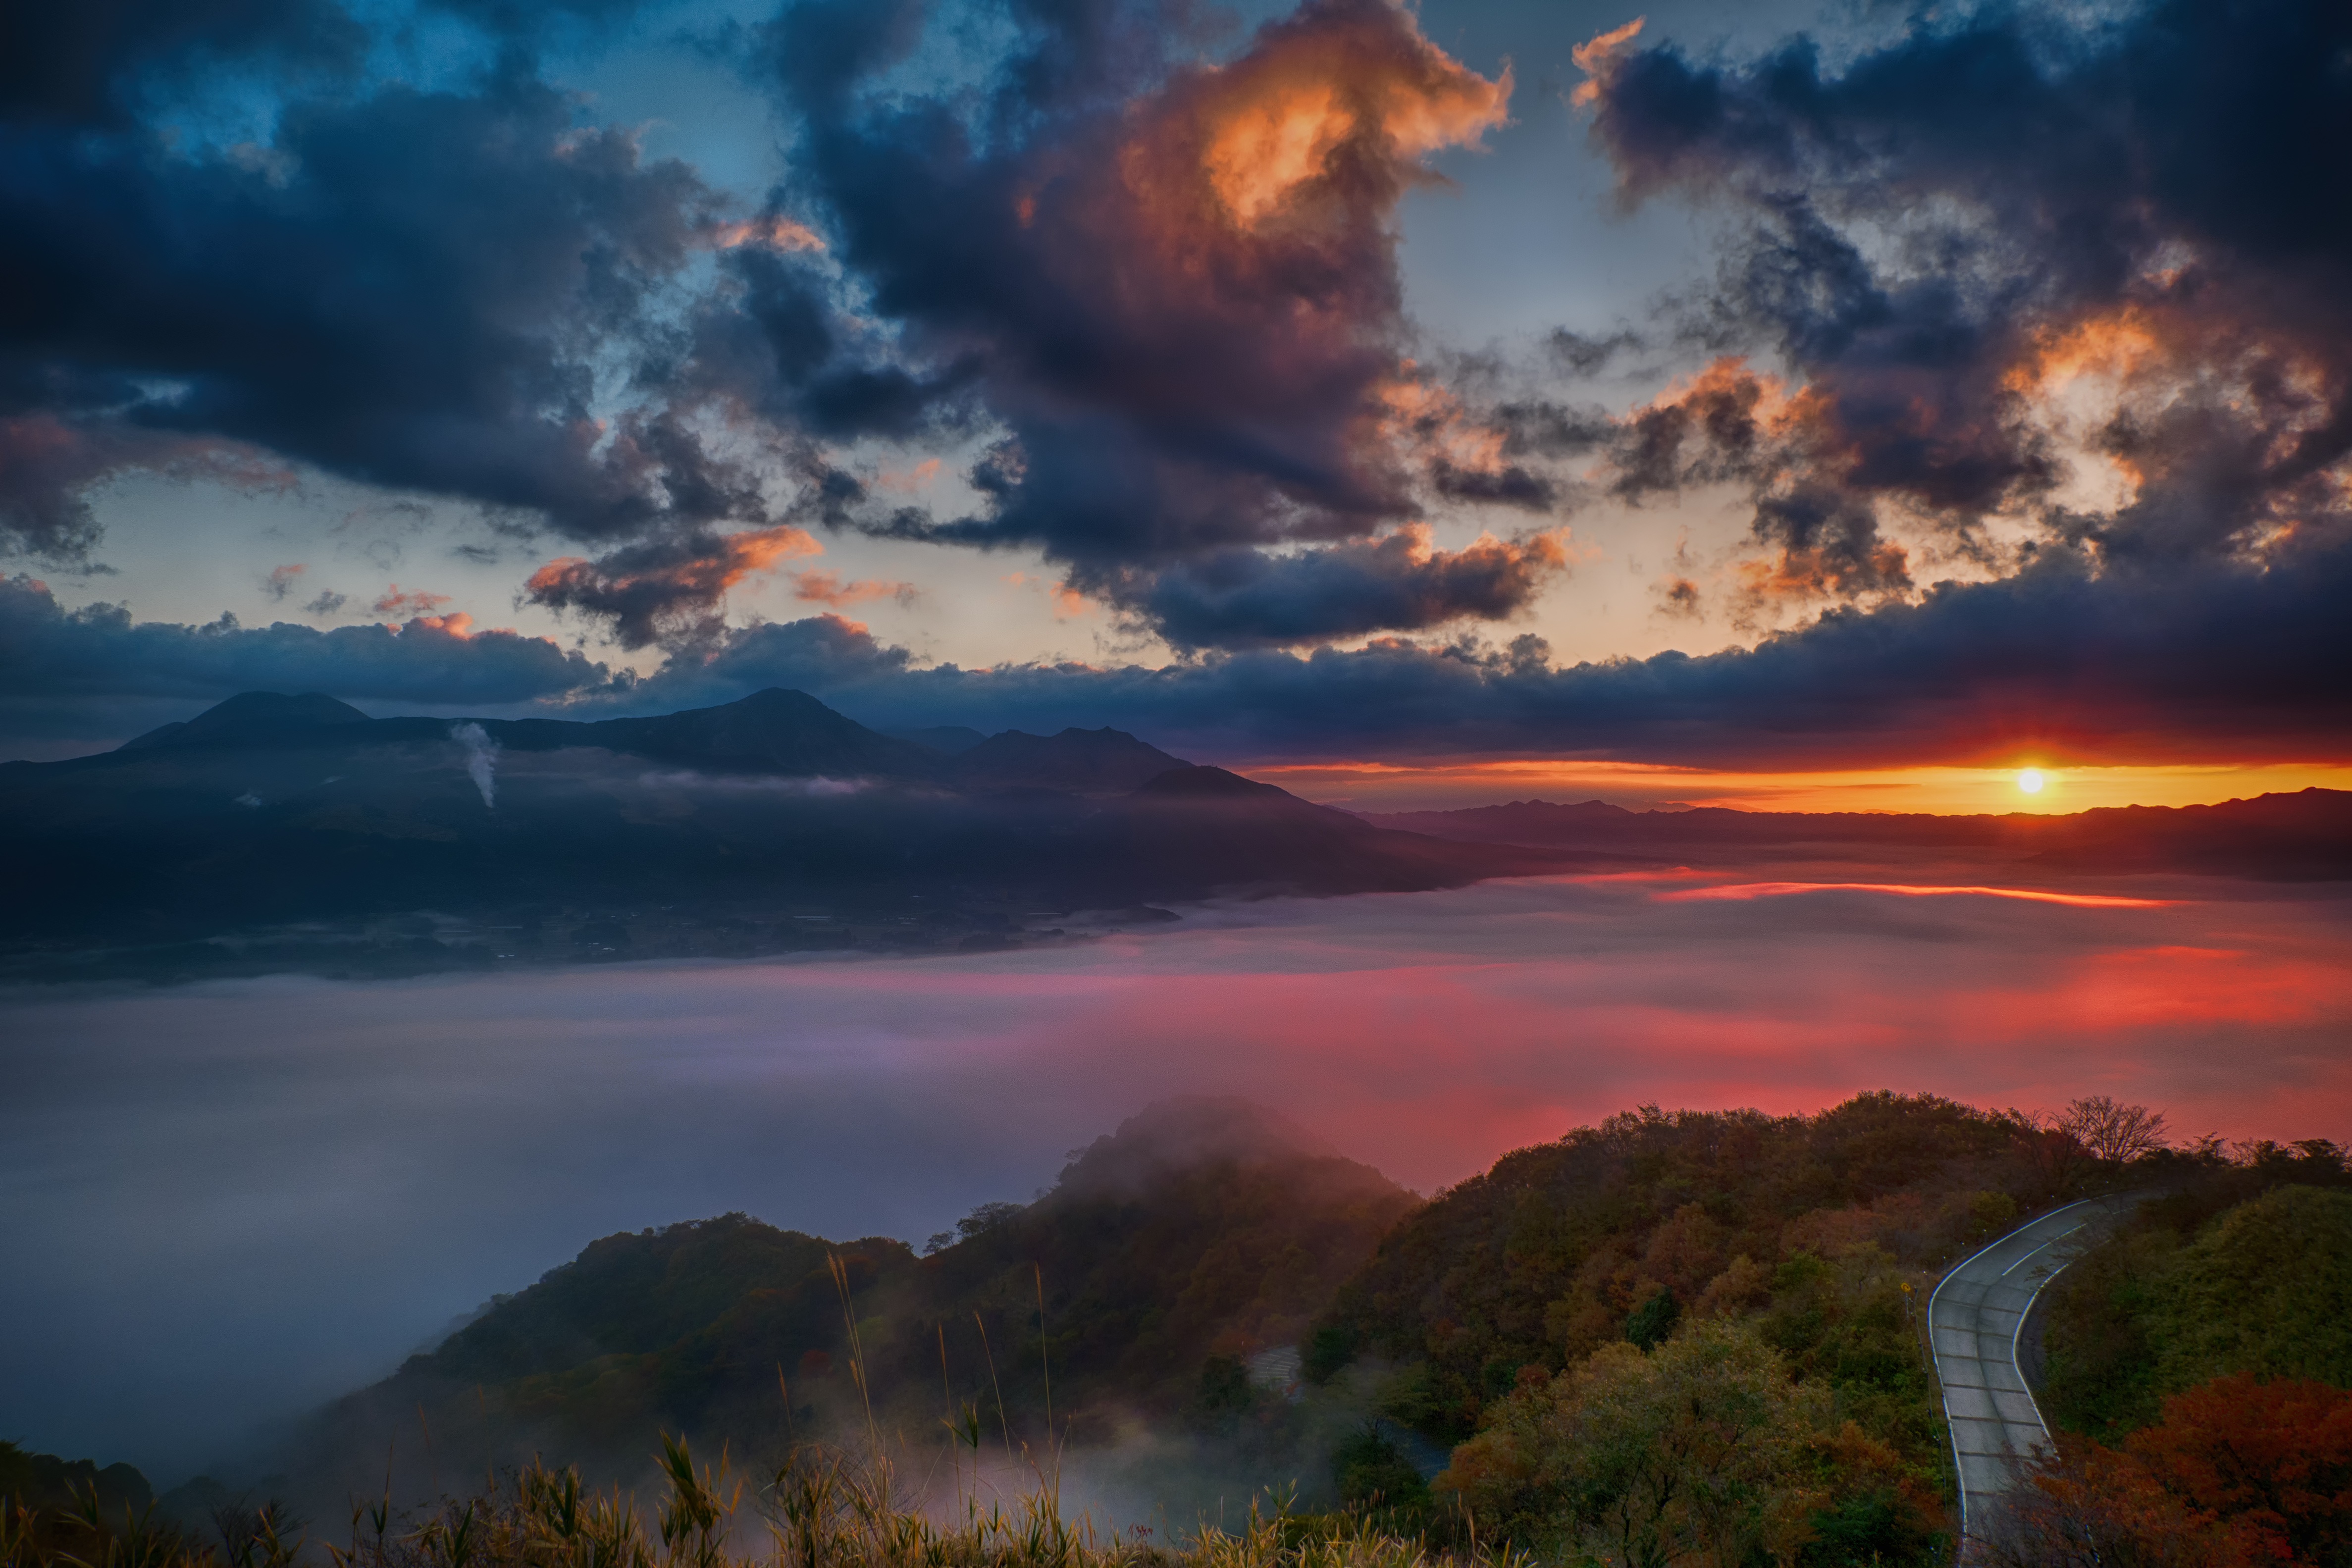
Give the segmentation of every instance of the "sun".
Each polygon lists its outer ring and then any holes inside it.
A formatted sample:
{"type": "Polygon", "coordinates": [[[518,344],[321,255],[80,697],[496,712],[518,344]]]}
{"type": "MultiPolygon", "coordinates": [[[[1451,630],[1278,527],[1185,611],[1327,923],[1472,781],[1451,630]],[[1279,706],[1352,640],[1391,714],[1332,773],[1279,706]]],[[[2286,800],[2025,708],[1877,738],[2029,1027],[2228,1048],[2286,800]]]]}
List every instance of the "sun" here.
{"type": "Polygon", "coordinates": [[[2044,788],[2045,779],[2042,770],[2028,768],[2021,771],[2017,776],[2017,786],[2023,794],[2033,795],[2040,793],[2044,788]]]}

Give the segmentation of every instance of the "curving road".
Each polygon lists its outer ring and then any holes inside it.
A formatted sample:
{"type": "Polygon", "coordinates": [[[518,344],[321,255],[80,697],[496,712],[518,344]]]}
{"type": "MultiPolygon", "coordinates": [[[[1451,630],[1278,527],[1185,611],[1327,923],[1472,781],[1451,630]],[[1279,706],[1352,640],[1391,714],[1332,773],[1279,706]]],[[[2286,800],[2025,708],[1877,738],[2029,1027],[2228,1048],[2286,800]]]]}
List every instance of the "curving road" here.
{"type": "Polygon", "coordinates": [[[2139,1194],[2082,1201],[2040,1217],[2002,1237],[1949,1270],[1930,1296],[1928,1317],[1932,1350],[1958,1475],[1962,1560],[1974,1556],[1971,1544],[1991,1524],[2019,1462],[2032,1458],[2049,1443],[2048,1431],[2018,1360],[2026,1316],[2047,1282],[2142,1198],[2139,1194]]]}

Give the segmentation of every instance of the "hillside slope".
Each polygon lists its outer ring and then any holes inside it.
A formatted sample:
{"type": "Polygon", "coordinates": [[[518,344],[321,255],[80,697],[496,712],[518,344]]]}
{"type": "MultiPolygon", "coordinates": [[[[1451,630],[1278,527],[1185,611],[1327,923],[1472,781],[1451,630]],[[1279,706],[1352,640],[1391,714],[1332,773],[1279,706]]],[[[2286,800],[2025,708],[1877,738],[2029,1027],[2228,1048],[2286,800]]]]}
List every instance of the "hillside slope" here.
{"type": "MultiPolygon", "coordinates": [[[[1036,1203],[986,1205],[922,1255],[888,1237],[832,1243],[738,1215],[604,1238],[404,1365],[391,1380],[336,1403],[300,1437],[292,1458],[316,1490],[425,1420],[440,1465],[475,1468],[545,1451],[621,1475],[635,1470],[666,1429],[748,1457],[772,1453],[795,1437],[858,1431],[870,1404],[885,1431],[937,1435],[944,1388],[1017,1443],[1045,1444],[1048,1385],[1059,1438],[1101,1439],[1135,1413],[1180,1419],[1195,1398],[1207,1361],[1289,1342],[1417,1200],[1374,1170],[1324,1151],[1274,1115],[1239,1100],[1176,1100],[1150,1108],[1080,1152],[1036,1203]]],[[[404,1484],[430,1489],[422,1454],[410,1453],[404,1484]]]]}

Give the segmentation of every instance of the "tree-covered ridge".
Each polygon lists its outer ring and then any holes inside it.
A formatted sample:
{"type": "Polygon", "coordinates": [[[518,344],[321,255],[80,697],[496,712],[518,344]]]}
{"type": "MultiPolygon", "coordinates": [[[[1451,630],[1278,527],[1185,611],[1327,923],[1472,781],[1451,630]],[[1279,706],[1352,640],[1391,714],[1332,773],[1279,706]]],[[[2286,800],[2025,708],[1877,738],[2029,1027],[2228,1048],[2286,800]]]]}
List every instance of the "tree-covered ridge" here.
{"type": "MultiPolygon", "coordinates": [[[[2161,1119],[2101,1100],[2080,1100],[2058,1120],[1980,1110],[1936,1097],[1869,1093],[1812,1116],[1636,1110],[1516,1154],[1436,1198],[1397,1227],[1309,1338],[1309,1374],[1368,1384],[1386,1415],[1455,1447],[1433,1503],[1548,1559],[1619,1563],[1898,1563],[1932,1561],[1949,1531],[1947,1438],[1921,1334],[1922,1308],[1940,1265],[2063,1192],[2113,1180],[2161,1134],[2161,1119]]],[[[1358,1457],[1358,1495],[1376,1483],[1417,1502],[1412,1483],[1358,1457]]]]}
{"type": "Polygon", "coordinates": [[[1059,1369],[1071,1412],[1100,1400],[1131,1408],[1171,1410],[1194,1393],[1208,1357],[1235,1357],[1291,1343],[1418,1200],[1370,1166],[1291,1142],[1257,1110],[1234,1101],[1158,1107],[1080,1153],[1047,1196],[1024,1209],[983,1215],[962,1240],[925,1261],[920,1289],[900,1312],[918,1335],[892,1346],[908,1374],[938,1361],[924,1322],[950,1324],[950,1362],[976,1367],[971,1315],[989,1323],[1007,1394],[1042,1397],[1045,1366],[1059,1369]],[[1046,1334],[1041,1345],[1033,1329],[1042,1285],[1046,1334]]]}
{"type": "Polygon", "coordinates": [[[923,1255],[890,1237],[832,1243],[738,1215],[604,1237],[525,1290],[495,1300],[479,1317],[384,1383],[338,1403],[311,1434],[311,1457],[383,1454],[390,1434],[404,1434],[413,1479],[432,1485],[425,1462],[447,1469],[562,1452],[608,1474],[635,1462],[665,1431],[686,1431],[756,1454],[864,1426],[869,1408],[884,1430],[936,1436],[943,1409],[964,1409],[1013,1443],[1044,1443],[1049,1396],[1060,1441],[1104,1436],[1127,1415],[1177,1416],[1196,1398],[1205,1363],[1290,1343],[1418,1199],[1370,1167],[1327,1152],[1270,1114],[1239,1101],[1177,1101],[1152,1108],[1081,1152],[1034,1204],[985,1204],[923,1255]]]}
{"type": "Polygon", "coordinates": [[[2244,1373],[2263,1380],[2298,1379],[2352,1388],[2352,1172],[2344,1151],[2322,1140],[2290,1147],[2260,1144],[2232,1162],[2210,1150],[2171,1162],[2170,1190],[2061,1276],[2050,1293],[2044,1410],[2054,1426],[2110,1441],[2159,1420],[2164,1400],[2219,1376],[2244,1373]]]}
{"type": "Polygon", "coordinates": [[[1987,1559],[1993,1568],[2042,1568],[2046,1563],[2163,1563],[2168,1568],[2266,1568],[2269,1564],[2352,1565],[2352,1173],[2344,1150],[2324,1140],[2292,1146],[2253,1145],[2229,1158],[2212,1145],[2158,1163],[2168,1175],[2167,1193],[2059,1278],[2052,1291],[2042,1407],[2058,1431],[2058,1453],[2037,1471],[1987,1559]]]}
{"type": "Polygon", "coordinates": [[[1799,1359],[1843,1355],[1822,1342],[1851,1307],[1822,1281],[1855,1271],[1856,1257],[1913,1268],[1939,1259],[1966,1240],[1992,1234],[2057,1185],[2048,1131],[2014,1113],[1985,1112],[1938,1097],[1864,1094],[1812,1117],[1641,1109],[1503,1158],[1489,1171],[1443,1194],[1391,1235],[1314,1331],[1309,1373],[1327,1377],[1360,1354],[1423,1369],[1410,1418],[1433,1434],[1458,1438],[1475,1430],[1484,1403],[1516,1387],[1523,1368],[1555,1373],[1623,1334],[1636,1312],[1744,1313],[1779,1300],[1799,1359]]]}
{"type": "Polygon", "coordinates": [[[828,1343],[840,1328],[839,1302],[831,1280],[829,1258],[843,1257],[860,1287],[913,1258],[906,1244],[886,1237],[835,1242],[772,1227],[740,1213],[598,1239],[523,1292],[494,1299],[486,1311],[405,1369],[466,1382],[510,1380],[555,1373],[609,1357],[657,1354],[709,1342],[724,1323],[755,1304],[770,1325],[786,1335],[828,1343]]]}
{"type": "Polygon", "coordinates": [[[94,1499],[100,1507],[110,1513],[121,1509],[144,1510],[153,1499],[145,1475],[129,1464],[117,1463],[101,1468],[89,1459],[68,1461],[53,1455],[30,1451],[12,1441],[0,1440],[0,1514],[16,1508],[35,1510],[68,1508],[85,1498],[94,1499]]]}

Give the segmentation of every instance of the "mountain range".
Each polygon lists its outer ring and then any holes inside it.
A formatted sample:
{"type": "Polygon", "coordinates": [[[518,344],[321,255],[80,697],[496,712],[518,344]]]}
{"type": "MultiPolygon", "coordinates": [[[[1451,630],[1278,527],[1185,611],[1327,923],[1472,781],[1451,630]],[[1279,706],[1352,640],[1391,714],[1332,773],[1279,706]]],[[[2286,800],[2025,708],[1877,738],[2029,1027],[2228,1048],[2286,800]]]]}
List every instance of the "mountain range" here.
{"type": "Polygon", "coordinates": [[[1577,863],[1557,849],[1458,842],[1382,827],[1214,767],[1197,766],[1115,730],[891,736],[865,727],[803,693],[772,689],[720,707],[611,721],[373,718],[328,696],[248,693],[94,757],[0,766],[0,850],[39,896],[0,909],[0,961],[21,975],[192,975],[297,967],[359,974],[546,959],[746,954],[828,947],[911,949],[1004,945],[1114,922],[1171,919],[1159,903],[1228,895],[1423,889],[1577,863]]]}
{"type": "Polygon", "coordinates": [[[772,689],[719,707],[607,721],[377,718],[324,694],[247,693],[92,757],[0,765],[0,849],[32,896],[0,905],[0,978],[184,977],[294,970],[358,976],[552,961],[1007,947],[1176,918],[1160,905],[1217,897],[1425,890],[1512,875],[1936,855],[2031,878],[2188,871],[2297,881],[2352,878],[2352,795],[2318,789],[2207,806],[1986,816],[1659,810],[1525,801],[1461,811],[1361,816],[1315,804],[1223,769],[1195,764],[1112,728],[984,735],[960,726],[885,734],[802,692],[772,689]]]}
{"type": "Polygon", "coordinates": [[[1994,856],[2029,874],[2184,872],[2289,881],[2352,879],[2352,792],[2309,789],[2202,805],[2097,808],[2068,815],[1750,812],[1711,807],[1633,811],[1596,800],[1567,805],[1532,800],[1458,810],[1364,815],[1373,825],[1457,841],[1654,857],[1697,864],[1725,865],[1757,859],[1880,858],[1895,851],[1945,851],[1994,856]]]}

